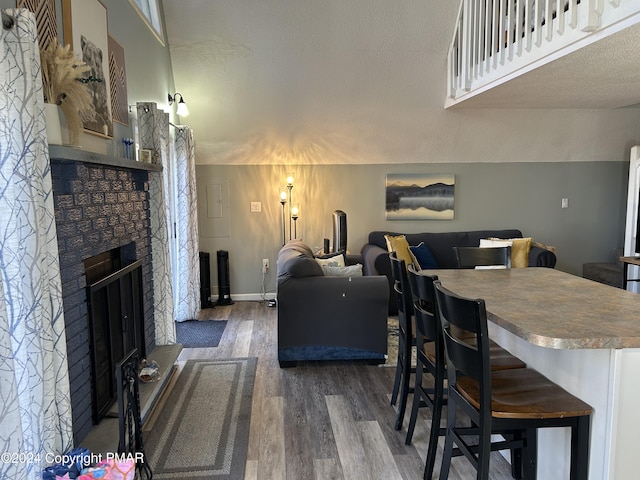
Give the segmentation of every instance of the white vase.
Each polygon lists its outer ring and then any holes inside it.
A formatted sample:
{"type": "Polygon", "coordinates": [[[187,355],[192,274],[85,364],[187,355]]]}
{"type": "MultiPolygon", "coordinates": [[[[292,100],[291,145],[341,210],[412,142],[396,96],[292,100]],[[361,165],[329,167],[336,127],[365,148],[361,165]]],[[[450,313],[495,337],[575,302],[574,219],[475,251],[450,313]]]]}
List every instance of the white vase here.
{"type": "Polygon", "coordinates": [[[59,109],[59,106],[54,104],[45,103],[44,107],[46,126],[47,140],[48,144],[59,145],[63,144],[59,109]]]}

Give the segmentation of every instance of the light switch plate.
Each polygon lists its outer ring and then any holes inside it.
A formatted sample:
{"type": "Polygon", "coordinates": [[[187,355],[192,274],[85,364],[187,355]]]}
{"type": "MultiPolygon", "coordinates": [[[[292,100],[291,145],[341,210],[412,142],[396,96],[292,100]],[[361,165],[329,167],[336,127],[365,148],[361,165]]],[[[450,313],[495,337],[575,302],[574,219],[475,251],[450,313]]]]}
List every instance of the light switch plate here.
{"type": "Polygon", "coordinates": [[[251,202],[250,205],[250,211],[253,213],[257,213],[261,212],[261,202],[251,202]]]}

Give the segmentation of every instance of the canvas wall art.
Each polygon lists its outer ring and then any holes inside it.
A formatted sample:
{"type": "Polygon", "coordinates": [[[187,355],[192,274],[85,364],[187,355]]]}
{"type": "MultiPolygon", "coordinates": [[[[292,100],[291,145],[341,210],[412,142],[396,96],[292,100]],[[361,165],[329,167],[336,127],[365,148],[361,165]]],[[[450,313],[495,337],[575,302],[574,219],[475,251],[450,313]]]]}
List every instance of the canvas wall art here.
{"type": "Polygon", "coordinates": [[[75,54],[91,67],[90,75],[95,80],[88,83],[92,97],[92,103],[96,113],[95,119],[84,124],[85,132],[97,135],[112,138],[113,134],[109,70],[107,12],[106,8],[99,0],[63,0],[63,18],[64,44],[70,44],[75,54]]]}
{"type": "Polygon", "coordinates": [[[40,49],[44,50],[53,38],[57,37],[57,24],[55,0],[17,0],[16,5],[19,8],[26,8],[35,14],[38,34],[38,41],[40,49]]]}
{"type": "Polygon", "coordinates": [[[422,220],[426,219],[441,220],[450,220],[454,218],[454,208],[455,176],[451,174],[432,175],[420,174],[387,174],[386,181],[386,208],[385,212],[387,220],[422,220]]]}
{"type": "Polygon", "coordinates": [[[115,39],[110,35],[108,36],[109,52],[109,69],[111,92],[111,108],[113,120],[124,125],[128,125],[128,107],[127,90],[124,47],[115,39]]]}

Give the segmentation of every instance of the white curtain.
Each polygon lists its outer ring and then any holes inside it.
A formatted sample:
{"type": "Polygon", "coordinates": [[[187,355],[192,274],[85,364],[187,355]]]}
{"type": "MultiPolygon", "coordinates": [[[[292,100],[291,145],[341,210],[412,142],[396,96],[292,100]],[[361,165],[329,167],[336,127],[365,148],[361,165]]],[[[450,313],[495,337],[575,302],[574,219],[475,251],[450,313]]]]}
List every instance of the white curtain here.
{"type": "Polygon", "coordinates": [[[175,139],[176,174],[177,180],[176,220],[177,262],[177,282],[175,296],[175,313],[176,321],[183,321],[195,319],[200,308],[199,294],[200,290],[199,255],[197,213],[195,162],[193,131],[187,127],[176,128],[175,139]]]}
{"type": "Polygon", "coordinates": [[[0,30],[0,328],[0,451],[27,454],[34,462],[0,462],[0,479],[41,479],[41,471],[45,466],[45,454],[66,452],[72,445],[72,421],[60,276],[50,168],[44,121],[42,84],[40,76],[40,63],[34,15],[23,8],[5,11],[16,19],[13,28],[0,30]]]}
{"type": "Polygon", "coordinates": [[[163,167],[162,172],[150,172],[150,217],[154,296],[154,306],[155,340],[157,345],[173,344],[176,340],[170,250],[170,237],[169,233],[170,217],[170,159],[169,114],[159,110],[154,102],[137,103],[138,128],[140,148],[153,150],[152,158],[163,167]]]}

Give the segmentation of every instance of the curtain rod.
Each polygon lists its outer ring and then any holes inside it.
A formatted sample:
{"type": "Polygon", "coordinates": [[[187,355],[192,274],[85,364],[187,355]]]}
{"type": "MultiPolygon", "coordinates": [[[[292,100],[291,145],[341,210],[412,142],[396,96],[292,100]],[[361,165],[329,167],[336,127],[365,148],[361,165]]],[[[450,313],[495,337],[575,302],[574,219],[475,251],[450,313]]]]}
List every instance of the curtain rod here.
{"type": "Polygon", "coordinates": [[[14,17],[6,13],[5,10],[2,10],[1,13],[3,28],[6,30],[12,29],[15,24],[15,20],[14,17]]]}

